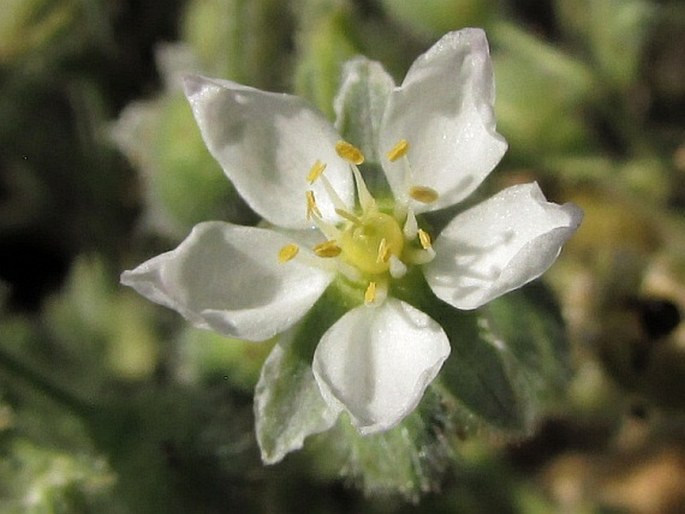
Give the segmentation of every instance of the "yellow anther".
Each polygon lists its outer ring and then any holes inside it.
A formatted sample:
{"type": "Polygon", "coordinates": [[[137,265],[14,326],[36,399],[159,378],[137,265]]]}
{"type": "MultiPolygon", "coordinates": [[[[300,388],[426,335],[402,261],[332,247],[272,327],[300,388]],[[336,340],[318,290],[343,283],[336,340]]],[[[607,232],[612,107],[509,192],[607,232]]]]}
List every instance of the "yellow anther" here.
{"type": "Polygon", "coordinates": [[[311,184],[315,182],[322,174],[326,168],[326,164],[322,163],[321,161],[317,160],[311,168],[307,177],[308,182],[311,184]]]}
{"type": "Polygon", "coordinates": [[[306,204],[307,202],[306,218],[310,220],[313,215],[321,218],[321,213],[317,206],[313,191],[309,190],[306,193],[306,204]]]}
{"type": "Polygon", "coordinates": [[[365,292],[364,297],[364,303],[367,305],[374,303],[374,302],[376,298],[376,282],[372,281],[371,281],[368,286],[365,292]]]}
{"type": "Polygon", "coordinates": [[[418,237],[421,245],[424,250],[426,250],[432,247],[432,242],[431,237],[427,232],[422,229],[418,229],[418,237]]]}
{"type": "Polygon", "coordinates": [[[406,139],[402,139],[386,154],[388,159],[393,162],[402,157],[405,156],[408,151],[409,147],[409,143],[406,139]]]}
{"type": "Polygon", "coordinates": [[[293,259],[297,255],[299,251],[299,247],[295,244],[290,243],[284,246],[279,250],[278,257],[279,263],[284,263],[289,261],[293,259]]]}
{"type": "Polygon", "coordinates": [[[409,190],[409,195],[415,200],[419,202],[427,204],[435,202],[438,199],[439,195],[435,190],[429,187],[423,186],[411,186],[409,190]]]}
{"type": "Polygon", "coordinates": [[[335,149],[339,156],[350,163],[357,165],[360,165],[364,162],[365,158],[362,152],[356,147],[350,143],[343,140],[336,142],[335,149]]]}
{"type": "Polygon", "coordinates": [[[388,246],[386,238],[383,238],[379,244],[377,258],[376,263],[387,263],[390,257],[391,253],[391,248],[388,246]]]}
{"type": "Polygon", "coordinates": [[[336,257],[340,254],[342,250],[337,244],[336,240],[330,240],[317,244],[313,249],[314,253],[318,256],[324,258],[331,258],[336,257]]]}

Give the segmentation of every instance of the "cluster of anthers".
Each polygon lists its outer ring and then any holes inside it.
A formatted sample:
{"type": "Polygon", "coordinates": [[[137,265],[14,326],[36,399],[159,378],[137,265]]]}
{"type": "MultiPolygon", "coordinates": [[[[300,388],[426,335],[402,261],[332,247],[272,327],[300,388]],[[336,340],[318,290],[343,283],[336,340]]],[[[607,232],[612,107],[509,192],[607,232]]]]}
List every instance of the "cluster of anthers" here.
{"type": "MultiPolygon", "coordinates": [[[[381,211],[375,199],[371,194],[358,168],[365,160],[363,153],[353,145],[345,141],[339,141],[335,147],[337,154],[349,164],[355,181],[357,196],[357,206],[350,208],[342,200],[324,174],[327,165],[317,160],[310,169],[307,179],[310,185],[320,181],[342,222],[335,225],[323,219],[312,190],[306,191],[306,217],[313,221],[326,240],[314,246],[312,250],[317,257],[333,262],[335,269],[348,279],[364,288],[364,304],[369,305],[380,305],[386,297],[390,278],[400,278],[406,274],[409,266],[424,264],[431,261],[435,255],[429,233],[419,227],[413,211],[409,203],[411,199],[421,203],[432,203],[438,199],[438,194],[433,188],[413,184],[411,169],[406,155],[410,144],[402,138],[385,156],[394,166],[402,166],[397,172],[403,173],[406,193],[397,198],[391,215],[381,211]]],[[[299,255],[299,246],[293,242],[281,248],[278,255],[279,262],[286,263],[299,255]]],[[[324,262],[307,262],[320,267],[324,262]]],[[[301,254],[299,258],[310,258],[301,254]]]]}

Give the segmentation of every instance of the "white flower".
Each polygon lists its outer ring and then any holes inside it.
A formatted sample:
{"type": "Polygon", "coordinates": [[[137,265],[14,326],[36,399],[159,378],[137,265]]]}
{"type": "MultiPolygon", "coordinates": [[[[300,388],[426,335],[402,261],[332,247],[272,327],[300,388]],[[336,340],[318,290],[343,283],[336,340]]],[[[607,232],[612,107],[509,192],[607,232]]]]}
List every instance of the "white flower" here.
{"type": "MultiPolygon", "coordinates": [[[[451,352],[446,333],[430,316],[392,294],[392,282],[401,280],[410,269],[420,267],[434,295],[457,309],[473,309],[540,276],[553,262],[583,216],[576,206],[547,203],[536,183],[510,187],[486,201],[457,215],[436,237],[423,227],[420,214],[454,205],[472,193],[502,158],[507,144],[496,131],[493,111],[494,89],[486,35],[479,29],[466,29],[448,34],[415,61],[399,88],[378,64],[366,61],[379,80],[389,85],[383,103],[369,107],[365,141],[356,142],[372,159],[380,161],[394,198],[384,203],[370,194],[358,168],[364,161],[363,151],[344,141],[324,117],[297,97],[265,92],[223,80],[195,77],[186,79],[186,92],[207,146],[245,200],[272,228],[243,227],[221,222],[200,223],[179,247],[122,274],[122,281],[154,301],[178,311],[192,323],[232,337],[260,341],[283,332],[301,320],[331,283],[343,284],[359,301],[324,333],[315,352],[312,367],[321,394],[335,413],[344,408],[363,435],[391,428],[413,410],[451,352]]],[[[341,92],[356,84],[355,66],[347,66],[341,92]]],[[[344,125],[341,95],[336,103],[339,127],[344,125]]]]}

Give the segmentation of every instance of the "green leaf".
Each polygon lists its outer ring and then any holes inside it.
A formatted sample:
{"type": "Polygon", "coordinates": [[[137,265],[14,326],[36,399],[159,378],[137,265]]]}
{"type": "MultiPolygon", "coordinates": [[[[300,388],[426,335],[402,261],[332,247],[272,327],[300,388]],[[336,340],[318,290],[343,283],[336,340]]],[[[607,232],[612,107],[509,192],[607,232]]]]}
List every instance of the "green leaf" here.
{"type": "Polygon", "coordinates": [[[614,85],[623,90],[636,81],[649,33],[657,19],[655,3],[641,0],[557,0],[556,7],[561,22],[560,26],[570,28],[578,40],[586,46],[601,74],[614,85]]]}
{"type": "Polygon", "coordinates": [[[213,219],[222,219],[240,223],[250,222],[248,210],[218,164],[206,149],[186,99],[182,94],[170,94],[159,99],[153,123],[155,128],[153,146],[155,153],[155,169],[148,171],[148,186],[163,209],[181,229],[182,234],[198,222],[213,219]]]}
{"type": "Polygon", "coordinates": [[[220,77],[263,89],[280,89],[287,67],[288,54],[284,50],[290,42],[292,27],[292,21],[287,3],[279,0],[202,0],[188,3],[188,7],[182,22],[183,39],[192,48],[193,52],[199,59],[203,72],[210,76],[220,77]]]}
{"type": "Polygon", "coordinates": [[[534,421],[546,407],[551,406],[565,390],[571,377],[568,342],[565,334],[563,322],[550,291],[540,283],[534,283],[488,303],[484,310],[485,326],[492,335],[507,350],[502,352],[503,360],[507,367],[521,404],[525,411],[525,418],[530,422],[534,421]]]}
{"type": "Polygon", "coordinates": [[[297,95],[306,98],[331,119],[333,115],[333,102],[338,86],[342,64],[359,52],[351,39],[349,14],[342,4],[335,2],[324,1],[315,9],[309,5],[313,2],[305,1],[300,12],[300,31],[298,41],[298,58],[295,69],[294,89],[297,95]]]}
{"type": "Polygon", "coordinates": [[[388,97],[395,85],[393,80],[380,63],[361,57],[349,61],[344,65],[341,86],[334,102],[336,117],[336,128],[343,137],[361,149],[368,161],[381,162],[377,147],[378,137],[381,123],[388,97]]]}
{"type": "Polygon", "coordinates": [[[382,3],[389,15],[404,24],[417,34],[437,37],[449,31],[462,27],[485,27],[497,13],[497,2],[492,0],[424,0],[417,2],[402,0],[383,0],[382,3]]]}
{"type": "Polygon", "coordinates": [[[496,106],[498,128],[508,141],[510,146],[509,159],[539,163],[540,157],[574,154],[580,151],[587,153],[596,143],[581,109],[590,103],[597,94],[596,78],[591,69],[580,60],[511,24],[500,22],[490,34],[495,48],[493,59],[497,87],[496,106]]]}
{"type": "Polygon", "coordinates": [[[460,311],[436,298],[419,273],[410,274],[392,293],[425,312],[441,325],[450,340],[451,353],[438,377],[440,385],[451,394],[456,406],[460,409],[459,418],[469,420],[468,412],[477,418],[480,423],[500,432],[518,435],[527,433],[545,405],[563,388],[569,376],[567,346],[560,317],[554,309],[554,303],[539,285],[530,285],[521,290],[507,294],[479,311],[460,311]]]}
{"type": "Polygon", "coordinates": [[[110,494],[117,479],[102,458],[88,454],[85,449],[79,452],[69,452],[52,448],[48,445],[42,446],[25,437],[14,437],[3,448],[3,457],[0,461],[0,481],[2,485],[2,499],[0,503],[2,512],[10,514],[15,513],[33,514],[77,512],[101,512],[100,505],[114,503],[110,494]]]}
{"type": "Polygon", "coordinates": [[[523,408],[508,375],[508,371],[503,360],[502,349],[493,344],[483,326],[477,313],[457,311],[443,303],[437,308],[427,311],[443,328],[449,337],[452,351],[439,376],[445,387],[455,396],[456,400],[487,424],[496,429],[519,432],[525,428],[523,408]]]}

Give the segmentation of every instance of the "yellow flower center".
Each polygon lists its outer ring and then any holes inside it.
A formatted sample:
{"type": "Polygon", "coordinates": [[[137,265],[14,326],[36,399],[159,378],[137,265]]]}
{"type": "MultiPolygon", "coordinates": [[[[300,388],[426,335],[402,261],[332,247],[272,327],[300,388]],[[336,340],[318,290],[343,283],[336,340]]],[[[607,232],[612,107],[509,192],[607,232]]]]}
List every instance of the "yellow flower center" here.
{"type": "Polygon", "coordinates": [[[378,274],[385,273],[389,268],[389,259],[391,255],[401,256],[404,245],[404,236],[398,223],[392,216],[379,212],[373,212],[362,215],[357,222],[349,222],[349,226],[344,230],[339,242],[343,259],[363,272],[370,274],[378,274]]]}

